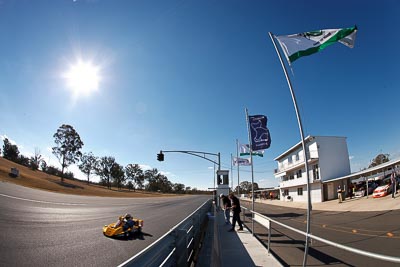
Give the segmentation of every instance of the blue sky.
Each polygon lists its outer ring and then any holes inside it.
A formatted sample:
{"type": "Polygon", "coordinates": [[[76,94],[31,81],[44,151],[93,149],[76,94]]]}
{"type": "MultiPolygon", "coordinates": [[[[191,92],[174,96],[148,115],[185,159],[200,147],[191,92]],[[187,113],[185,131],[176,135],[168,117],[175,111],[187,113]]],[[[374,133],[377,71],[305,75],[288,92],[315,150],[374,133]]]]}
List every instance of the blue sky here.
{"type": "MultiPolygon", "coordinates": [[[[214,186],[213,164],[208,161],[182,154],[173,153],[165,154],[165,162],[157,162],[156,155],[160,150],[190,150],[221,153],[222,169],[230,169],[230,155],[236,153],[236,139],[243,143],[247,142],[246,107],[251,115],[266,114],[273,143],[263,157],[254,159],[255,182],[264,187],[279,185],[272,172],[277,165],[273,159],[300,140],[296,118],[287,83],[268,32],[280,35],[322,29],[350,27],[356,24],[359,29],[354,50],[337,43],[318,54],[302,58],[293,63],[292,82],[296,93],[306,135],[347,136],[352,172],[365,168],[378,153],[389,153],[391,158],[400,158],[398,103],[400,97],[399,54],[396,50],[400,37],[398,33],[400,2],[396,1],[229,1],[80,1],[16,1],[0,0],[0,136],[6,136],[18,145],[21,152],[29,156],[37,146],[51,165],[60,166],[48,148],[54,146],[53,135],[61,124],[70,124],[76,129],[84,143],[83,152],[92,152],[97,156],[114,156],[119,164],[137,163],[164,172],[172,182],[203,189],[214,186]],[[67,84],[64,73],[79,60],[89,62],[98,69],[100,79],[98,89],[86,95],[74,96],[67,84]]],[[[240,181],[251,180],[250,167],[241,167],[240,181]]],[[[237,185],[237,173],[234,169],[234,185],[237,185]]]]}

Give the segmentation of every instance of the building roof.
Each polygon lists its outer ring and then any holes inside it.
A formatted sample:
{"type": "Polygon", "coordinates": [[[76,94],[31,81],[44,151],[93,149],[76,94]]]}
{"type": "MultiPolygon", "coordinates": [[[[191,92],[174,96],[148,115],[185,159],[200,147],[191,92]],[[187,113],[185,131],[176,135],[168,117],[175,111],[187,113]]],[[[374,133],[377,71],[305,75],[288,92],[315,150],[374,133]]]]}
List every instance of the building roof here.
{"type": "MultiPolygon", "coordinates": [[[[302,146],[302,141],[299,142],[290,148],[274,159],[276,161],[284,157],[288,154],[296,150],[300,147],[302,146]]],[[[307,142],[311,139],[312,135],[311,137],[310,135],[304,138],[305,142],[307,142]]]]}
{"type": "Polygon", "coordinates": [[[391,160],[387,162],[370,168],[357,172],[344,176],[335,178],[321,182],[323,183],[327,183],[344,179],[349,179],[354,178],[352,179],[363,177],[367,177],[374,174],[375,173],[380,170],[400,164],[400,159],[395,159],[397,160],[391,160]]]}

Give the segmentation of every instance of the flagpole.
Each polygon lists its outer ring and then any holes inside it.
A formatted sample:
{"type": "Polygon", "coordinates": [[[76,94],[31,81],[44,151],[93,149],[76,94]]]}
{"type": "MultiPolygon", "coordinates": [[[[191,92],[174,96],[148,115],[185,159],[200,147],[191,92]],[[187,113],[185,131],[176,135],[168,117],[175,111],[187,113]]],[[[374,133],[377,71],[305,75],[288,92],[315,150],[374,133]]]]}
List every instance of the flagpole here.
{"type": "MultiPolygon", "coordinates": [[[[238,187],[238,193],[237,191],[238,196],[240,195],[240,191],[239,180],[239,164],[237,164],[237,171],[238,187]]],[[[237,153],[237,160],[239,157],[239,146],[238,139],[236,139],[237,153]]]]}
{"type": "Polygon", "coordinates": [[[213,193],[215,205],[215,206],[217,210],[218,205],[217,204],[218,200],[217,202],[217,198],[216,193],[217,195],[216,188],[216,175],[215,166],[215,162],[214,164],[214,172],[213,170],[214,176],[214,186],[213,193]]]}
{"type": "Polygon", "coordinates": [[[231,152],[231,185],[232,189],[231,189],[233,192],[233,174],[232,176],[233,172],[233,156],[231,152]]]}
{"type": "Polygon", "coordinates": [[[310,229],[310,223],[312,206],[311,204],[310,183],[309,179],[308,162],[308,157],[306,151],[303,128],[299,111],[298,112],[298,107],[295,95],[287,70],[283,61],[280,53],[278,49],[272,33],[270,31],[269,34],[279,58],[282,67],[289,87],[293,102],[297,118],[299,128],[300,132],[303,151],[303,155],[305,160],[305,167],[307,182],[307,195],[308,199],[307,212],[307,229],[306,236],[305,249],[303,261],[303,266],[306,266],[307,262],[307,258],[310,238],[309,239],[310,229]]]}
{"type": "Polygon", "coordinates": [[[245,109],[247,126],[248,130],[249,146],[250,155],[251,163],[251,168],[252,186],[252,224],[252,235],[254,236],[254,198],[254,180],[253,165],[252,146],[251,134],[250,132],[248,116],[248,111],[246,107],[245,109]]]}

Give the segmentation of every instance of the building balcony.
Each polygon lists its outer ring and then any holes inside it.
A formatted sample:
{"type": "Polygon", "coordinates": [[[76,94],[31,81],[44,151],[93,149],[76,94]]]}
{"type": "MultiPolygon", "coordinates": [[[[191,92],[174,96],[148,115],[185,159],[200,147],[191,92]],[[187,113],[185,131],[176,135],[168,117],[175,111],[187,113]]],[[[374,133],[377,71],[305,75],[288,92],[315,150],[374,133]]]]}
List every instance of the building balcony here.
{"type": "MultiPolygon", "coordinates": [[[[301,160],[295,161],[288,163],[281,164],[278,169],[274,169],[274,173],[275,177],[279,177],[284,175],[288,172],[301,168],[305,165],[305,162],[302,158],[301,160]]],[[[312,157],[314,158],[309,157],[308,162],[310,164],[318,161],[320,159],[317,157],[312,157]]]]}
{"type": "MultiPolygon", "coordinates": [[[[280,188],[294,187],[299,186],[306,185],[307,183],[307,179],[304,174],[304,177],[297,178],[285,180],[280,182],[280,188]]],[[[311,183],[313,183],[321,180],[315,179],[314,179],[312,171],[309,175],[310,184],[311,183]]]]}

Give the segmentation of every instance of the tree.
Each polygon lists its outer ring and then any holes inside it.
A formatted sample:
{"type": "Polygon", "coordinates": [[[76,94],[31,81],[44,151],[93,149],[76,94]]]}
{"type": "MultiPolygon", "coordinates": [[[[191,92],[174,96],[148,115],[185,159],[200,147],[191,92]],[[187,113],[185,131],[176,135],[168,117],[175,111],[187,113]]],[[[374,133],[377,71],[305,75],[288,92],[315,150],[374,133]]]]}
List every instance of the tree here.
{"type": "Polygon", "coordinates": [[[160,174],[156,168],[151,169],[153,170],[149,170],[145,171],[145,178],[146,178],[148,182],[146,185],[146,190],[156,192],[160,192],[167,193],[172,191],[172,184],[165,175],[160,174]]]}
{"type": "Polygon", "coordinates": [[[368,168],[370,168],[381,164],[389,161],[390,160],[389,158],[389,154],[384,154],[380,153],[382,154],[378,154],[372,161],[368,168]]]}
{"type": "Polygon", "coordinates": [[[133,183],[131,182],[133,181],[128,181],[127,186],[129,190],[129,191],[133,189],[134,187],[133,183]]]}
{"type": "Polygon", "coordinates": [[[173,191],[176,193],[184,193],[185,191],[185,185],[180,183],[177,183],[173,184],[173,191]]]}
{"type": "Polygon", "coordinates": [[[17,162],[20,153],[18,149],[17,145],[13,145],[8,139],[9,138],[4,138],[3,143],[3,156],[4,158],[14,162],[17,162]]]}
{"type": "Polygon", "coordinates": [[[70,165],[78,161],[82,155],[80,151],[84,144],[81,140],[79,135],[72,126],[63,124],[57,131],[53,136],[55,139],[56,146],[52,148],[53,152],[52,152],[58,159],[62,167],[61,172],[61,181],[63,182],[64,169],[70,165]]]}
{"type": "Polygon", "coordinates": [[[34,156],[33,155],[30,159],[30,165],[32,169],[33,170],[37,170],[42,162],[45,161],[42,159],[42,155],[40,153],[39,147],[38,149],[36,146],[34,156]]]}
{"type": "Polygon", "coordinates": [[[42,171],[45,172],[47,172],[47,164],[45,160],[42,161],[40,166],[42,171]]]}
{"type": "Polygon", "coordinates": [[[81,162],[78,166],[79,168],[83,173],[87,175],[87,182],[89,185],[90,179],[90,175],[95,173],[96,168],[98,163],[98,158],[94,156],[92,152],[88,152],[90,153],[85,153],[82,155],[80,160],[81,162]]]}
{"type": "Polygon", "coordinates": [[[115,163],[115,159],[114,157],[106,156],[105,157],[101,157],[95,170],[96,174],[100,177],[101,181],[103,184],[106,183],[109,190],[110,188],[111,190],[110,178],[111,180],[112,174],[112,169],[115,163]]]}
{"type": "Polygon", "coordinates": [[[126,178],[127,180],[133,182],[133,188],[135,191],[135,188],[142,188],[144,183],[145,176],[143,171],[138,164],[128,164],[125,168],[125,172],[126,178]]]}
{"type": "Polygon", "coordinates": [[[168,180],[168,178],[164,175],[159,175],[159,181],[158,179],[160,190],[164,193],[168,193],[172,192],[173,188],[173,186],[172,182],[168,180]]]}
{"type": "Polygon", "coordinates": [[[122,185],[125,181],[125,174],[123,166],[117,163],[114,163],[111,169],[111,176],[115,184],[117,185],[119,191],[121,189],[122,185]]]}
{"type": "Polygon", "coordinates": [[[21,165],[28,167],[30,167],[30,159],[27,157],[21,154],[20,154],[15,162],[21,165]]]}
{"type": "MultiPolygon", "coordinates": [[[[246,194],[251,193],[252,189],[252,183],[247,181],[242,181],[244,182],[241,182],[239,186],[240,192],[240,193],[244,193],[246,194]]],[[[258,190],[259,188],[257,183],[254,183],[254,190],[258,190]]],[[[235,190],[237,193],[237,188],[238,190],[237,186],[235,190]]]]}
{"type": "Polygon", "coordinates": [[[60,176],[61,174],[61,169],[60,171],[57,167],[51,166],[47,166],[46,170],[46,174],[47,173],[51,175],[60,176]]]}
{"type": "Polygon", "coordinates": [[[144,174],[144,175],[146,181],[147,179],[146,190],[151,191],[156,183],[156,177],[158,174],[158,170],[155,168],[154,168],[150,170],[146,170],[144,174]]]}

